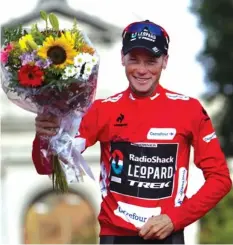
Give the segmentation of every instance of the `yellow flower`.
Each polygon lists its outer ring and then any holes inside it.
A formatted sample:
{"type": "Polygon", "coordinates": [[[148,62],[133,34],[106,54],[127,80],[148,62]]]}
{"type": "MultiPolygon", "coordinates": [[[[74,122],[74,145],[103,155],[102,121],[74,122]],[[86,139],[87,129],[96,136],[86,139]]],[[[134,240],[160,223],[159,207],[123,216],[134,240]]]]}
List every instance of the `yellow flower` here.
{"type": "Polygon", "coordinates": [[[75,41],[77,33],[72,33],[68,31],[65,31],[65,33],[62,33],[61,36],[67,40],[70,44],[70,45],[74,47],[75,43],[75,41]]]}
{"type": "Polygon", "coordinates": [[[47,37],[45,41],[43,42],[43,46],[39,48],[37,54],[41,57],[45,59],[50,59],[55,67],[63,69],[64,68],[68,65],[72,65],[74,62],[74,58],[77,54],[77,52],[71,42],[69,38],[68,37],[67,39],[65,35],[62,35],[62,36],[58,38],[54,38],[51,36],[47,37]]]}
{"type": "Polygon", "coordinates": [[[26,34],[26,35],[20,38],[19,41],[20,48],[25,51],[29,49],[29,47],[27,43],[29,41],[34,42],[33,38],[31,34],[26,34]]]}

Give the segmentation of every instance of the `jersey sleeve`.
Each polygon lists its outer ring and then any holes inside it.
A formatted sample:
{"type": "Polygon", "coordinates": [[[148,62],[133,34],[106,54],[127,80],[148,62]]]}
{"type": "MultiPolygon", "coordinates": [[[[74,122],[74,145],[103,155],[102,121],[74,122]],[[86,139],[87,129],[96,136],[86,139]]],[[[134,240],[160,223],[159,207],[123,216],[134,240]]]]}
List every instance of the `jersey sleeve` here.
{"type": "Polygon", "coordinates": [[[100,111],[99,109],[101,101],[100,100],[96,100],[98,101],[95,101],[88,111],[84,116],[81,122],[79,129],[79,131],[76,137],[84,138],[86,140],[86,144],[85,149],[95,144],[99,139],[99,135],[103,125],[102,126],[100,115],[100,111]]]}
{"type": "Polygon", "coordinates": [[[195,100],[195,104],[192,110],[192,145],[194,149],[194,162],[197,167],[202,170],[205,180],[204,184],[195,195],[188,199],[179,207],[174,207],[167,211],[167,214],[171,219],[176,230],[180,230],[204,216],[209,211],[216,206],[216,204],[232,189],[232,183],[226,159],[221,149],[220,144],[210,118],[205,110],[202,106],[199,101],[195,100]]]}
{"type": "MultiPolygon", "coordinates": [[[[100,131],[99,116],[99,108],[100,100],[96,100],[91,106],[83,117],[77,134],[76,137],[80,137],[85,139],[86,142],[85,149],[95,144],[98,140],[98,136],[100,131]]],[[[42,142],[38,136],[36,135],[33,142],[32,149],[32,160],[36,169],[37,173],[41,175],[48,175],[52,174],[51,159],[49,160],[44,157],[41,150],[43,149],[47,149],[48,145],[42,144],[42,142]]]]}

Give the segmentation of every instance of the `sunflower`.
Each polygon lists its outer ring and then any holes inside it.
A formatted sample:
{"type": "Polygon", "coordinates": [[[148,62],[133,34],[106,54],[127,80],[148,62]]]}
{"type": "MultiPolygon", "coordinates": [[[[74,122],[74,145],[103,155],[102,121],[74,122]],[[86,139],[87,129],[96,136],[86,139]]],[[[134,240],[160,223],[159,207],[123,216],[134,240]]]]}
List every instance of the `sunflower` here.
{"type": "Polygon", "coordinates": [[[39,47],[37,54],[42,58],[47,59],[49,58],[52,62],[55,67],[63,69],[64,68],[68,65],[70,65],[74,63],[74,58],[77,54],[77,52],[74,48],[74,44],[71,42],[70,38],[67,39],[65,35],[61,35],[63,36],[57,38],[53,38],[52,36],[47,37],[45,41],[44,40],[43,45],[40,49],[39,47]]]}
{"type": "Polygon", "coordinates": [[[74,47],[75,43],[75,38],[76,40],[77,33],[71,33],[70,31],[66,31],[63,33],[61,33],[61,37],[66,39],[69,43],[71,45],[74,47]]]}

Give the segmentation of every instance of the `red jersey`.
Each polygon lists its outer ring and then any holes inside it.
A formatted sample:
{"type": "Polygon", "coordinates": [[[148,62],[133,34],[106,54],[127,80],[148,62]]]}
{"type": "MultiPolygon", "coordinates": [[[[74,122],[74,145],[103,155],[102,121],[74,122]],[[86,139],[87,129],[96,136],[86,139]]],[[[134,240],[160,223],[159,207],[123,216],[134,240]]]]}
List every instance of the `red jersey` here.
{"type": "MultiPolygon", "coordinates": [[[[90,147],[99,140],[101,149],[101,163],[100,184],[102,196],[101,210],[98,216],[101,228],[100,235],[137,235],[139,228],[153,215],[167,214],[171,219],[174,225],[175,231],[182,229],[203,216],[221,200],[230,190],[232,185],[226,161],[210,119],[208,115],[198,100],[187,96],[169,91],[158,85],[152,97],[139,98],[132,94],[130,89],[103,100],[96,100],[83,118],[78,137],[86,138],[86,147],[90,147]],[[202,169],[206,181],[202,188],[191,199],[186,198],[190,151],[192,145],[194,149],[194,161],[197,167],[202,169]]],[[[38,138],[35,138],[32,158],[39,174],[49,174],[41,161],[38,138]]]]}

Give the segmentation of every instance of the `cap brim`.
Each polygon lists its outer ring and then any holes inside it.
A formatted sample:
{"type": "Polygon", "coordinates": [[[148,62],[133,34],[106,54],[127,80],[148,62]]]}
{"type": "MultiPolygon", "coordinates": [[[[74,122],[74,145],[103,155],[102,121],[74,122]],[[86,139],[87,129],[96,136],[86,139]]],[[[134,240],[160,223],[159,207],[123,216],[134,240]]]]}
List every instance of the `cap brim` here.
{"type": "Polygon", "coordinates": [[[140,45],[136,45],[132,47],[125,49],[127,48],[123,48],[123,54],[125,55],[134,49],[135,49],[139,48],[144,49],[150,52],[157,57],[163,56],[161,55],[164,54],[160,50],[156,52],[153,50],[147,47],[140,45]]]}

